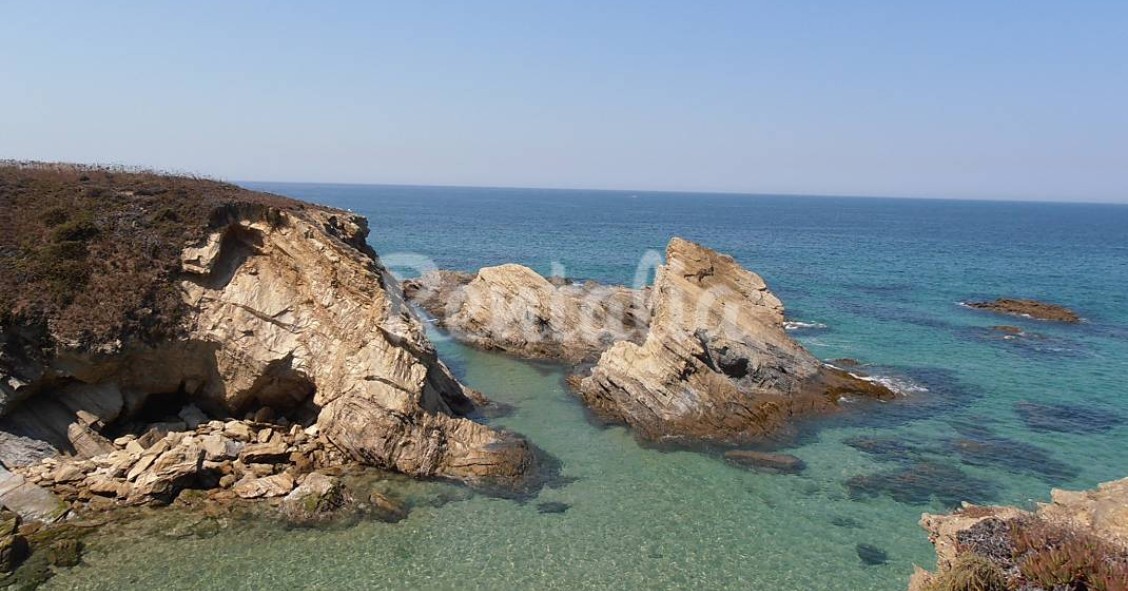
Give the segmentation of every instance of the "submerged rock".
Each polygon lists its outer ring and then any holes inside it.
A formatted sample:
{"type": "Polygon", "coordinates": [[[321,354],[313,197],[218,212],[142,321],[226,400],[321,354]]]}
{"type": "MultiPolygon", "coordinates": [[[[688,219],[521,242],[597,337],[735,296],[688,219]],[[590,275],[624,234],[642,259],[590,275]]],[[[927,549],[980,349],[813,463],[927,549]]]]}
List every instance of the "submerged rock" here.
{"type": "Polygon", "coordinates": [[[895,394],[885,387],[822,364],[784,332],[784,308],[759,276],[742,268],[734,259],[676,237],[668,245],[666,264],[658,269],[654,290],[650,330],[642,345],[621,340],[605,352],[589,375],[578,382],[579,397],[603,420],[630,425],[642,438],[655,440],[694,439],[738,442],[756,439],[780,430],[798,416],[834,411],[844,396],[892,399],[895,394]]]}
{"type": "Polygon", "coordinates": [[[970,308],[987,311],[1042,320],[1070,323],[1078,323],[1081,319],[1075,312],[1063,306],[1027,299],[1019,299],[1001,298],[993,301],[979,302],[970,302],[966,304],[970,308]]]}
{"type": "Polygon", "coordinates": [[[404,294],[435,317],[439,325],[461,341],[489,350],[499,350],[522,357],[560,360],[572,363],[595,360],[604,349],[618,341],[642,342],[650,316],[647,304],[649,289],[638,290],[589,282],[578,283],[546,279],[528,267],[513,264],[482,268],[476,275],[443,271],[437,271],[404,283],[404,294]]]}
{"type": "Polygon", "coordinates": [[[882,549],[873,545],[865,543],[858,543],[856,546],[856,553],[864,565],[871,566],[881,565],[888,562],[888,554],[882,549]]]}
{"type": "Polygon", "coordinates": [[[561,514],[566,512],[570,508],[569,504],[561,502],[542,502],[537,504],[537,512],[543,514],[561,514]]]}
{"type": "Polygon", "coordinates": [[[858,499],[870,497],[887,496],[898,502],[917,505],[926,505],[935,500],[949,507],[954,507],[965,501],[982,502],[993,500],[999,494],[996,483],[970,476],[956,466],[933,460],[921,460],[908,462],[896,468],[853,477],[845,482],[851,498],[858,499]]]}
{"type": "Polygon", "coordinates": [[[802,459],[790,454],[769,453],[750,450],[730,450],[723,454],[725,459],[734,464],[745,467],[772,473],[789,474],[795,474],[804,470],[806,466],[802,459]]]}
{"type": "Polygon", "coordinates": [[[1087,434],[1106,432],[1125,423],[1124,417],[1112,410],[1085,406],[1081,404],[1052,404],[1028,402],[1018,402],[1013,408],[1029,429],[1036,431],[1042,431],[1087,434]]]}

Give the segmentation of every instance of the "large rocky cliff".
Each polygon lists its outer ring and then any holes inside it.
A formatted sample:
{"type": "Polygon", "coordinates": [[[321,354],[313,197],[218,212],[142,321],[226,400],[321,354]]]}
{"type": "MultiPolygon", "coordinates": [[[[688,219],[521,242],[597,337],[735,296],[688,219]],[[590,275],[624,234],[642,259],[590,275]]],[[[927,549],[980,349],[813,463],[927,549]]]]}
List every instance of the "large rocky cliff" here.
{"type": "MultiPolygon", "coordinates": [[[[259,194],[216,182],[71,167],[9,165],[0,169],[0,196],[10,232],[4,252],[3,352],[0,357],[0,463],[13,468],[59,453],[85,459],[120,452],[128,437],[195,428],[175,423],[177,413],[199,414],[196,424],[213,419],[250,419],[309,428],[322,445],[353,460],[418,476],[447,478],[487,487],[521,488],[533,463],[533,453],[524,439],[464,418],[486,400],[461,385],[439,359],[416,318],[404,304],[400,289],[366,243],[367,221],[350,213],[259,194]],[[29,288],[20,293],[19,280],[32,287],[53,277],[26,271],[41,253],[16,241],[32,224],[47,216],[84,219],[80,258],[88,273],[80,289],[47,298],[29,288]],[[151,252],[119,253],[113,240],[137,240],[139,235],[153,243],[151,252]],[[161,318],[163,322],[130,322],[139,312],[161,318]],[[150,293],[140,306],[128,299],[133,290],[150,293]],[[98,317],[121,330],[88,325],[98,317]],[[164,271],[147,274],[137,269],[145,264],[164,271]],[[43,199],[59,202],[45,214],[43,199]],[[149,220],[155,211],[162,211],[159,226],[149,220]]],[[[206,453],[193,449],[185,461],[200,469],[206,453]]],[[[123,482],[133,469],[120,465],[123,482]]]]}

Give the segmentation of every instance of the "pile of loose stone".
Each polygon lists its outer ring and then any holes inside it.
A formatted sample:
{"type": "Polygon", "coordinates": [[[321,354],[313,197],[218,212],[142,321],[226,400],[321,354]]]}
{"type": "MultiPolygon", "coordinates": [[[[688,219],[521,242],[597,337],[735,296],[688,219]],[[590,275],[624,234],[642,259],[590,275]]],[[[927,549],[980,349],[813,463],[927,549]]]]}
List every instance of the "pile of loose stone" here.
{"type": "Polygon", "coordinates": [[[209,497],[216,501],[284,497],[299,487],[317,470],[346,464],[349,460],[318,433],[316,425],[306,428],[296,424],[288,426],[250,421],[231,420],[202,422],[194,430],[167,432],[152,430],[141,436],[127,435],[113,441],[114,450],[88,459],[55,456],[17,470],[29,482],[49,489],[76,508],[98,508],[119,505],[169,504],[185,488],[210,490],[209,497]]]}

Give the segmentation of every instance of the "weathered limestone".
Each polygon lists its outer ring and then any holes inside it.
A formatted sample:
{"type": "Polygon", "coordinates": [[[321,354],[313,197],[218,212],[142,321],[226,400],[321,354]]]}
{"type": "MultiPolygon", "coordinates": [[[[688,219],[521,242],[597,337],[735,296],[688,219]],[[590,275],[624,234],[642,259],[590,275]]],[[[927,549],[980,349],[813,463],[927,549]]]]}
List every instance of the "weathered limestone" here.
{"type": "Polygon", "coordinates": [[[593,282],[574,283],[559,279],[546,279],[527,267],[515,263],[481,269],[476,275],[446,271],[432,272],[419,279],[404,281],[404,293],[436,318],[437,322],[457,339],[488,350],[498,350],[522,357],[560,360],[571,363],[595,360],[603,350],[618,341],[642,342],[650,315],[647,305],[648,289],[636,290],[624,287],[603,285],[593,282]]]}
{"type": "Polygon", "coordinates": [[[643,438],[654,440],[672,439],[711,440],[735,443],[756,439],[783,428],[796,416],[834,410],[843,396],[854,395],[886,399],[894,397],[887,388],[822,364],[784,332],[784,308],[759,276],[744,269],[731,258],[677,237],[668,245],[666,263],[657,270],[649,332],[642,345],[621,340],[606,351],[588,376],[577,381],[579,396],[604,420],[628,424],[643,438]]]}

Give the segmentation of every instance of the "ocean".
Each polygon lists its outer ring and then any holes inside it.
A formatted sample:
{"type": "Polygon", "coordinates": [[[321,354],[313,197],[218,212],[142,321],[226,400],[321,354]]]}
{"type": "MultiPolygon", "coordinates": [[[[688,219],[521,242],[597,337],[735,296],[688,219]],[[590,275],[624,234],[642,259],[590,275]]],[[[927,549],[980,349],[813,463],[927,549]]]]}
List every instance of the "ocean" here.
{"type": "Polygon", "coordinates": [[[83,565],[63,571],[45,589],[648,589],[903,590],[915,564],[931,568],[935,555],[918,521],[923,512],[945,512],[961,500],[1024,505],[1048,499],[1051,487],[1087,488],[1128,474],[1128,206],[1106,205],[517,189],[246,183],[253,188],[352,210],[370,218],[371,244],[391,268],[407,277],[429,267],[468,270],[515,261],[545,273],[626,285],[649,276],[647,265],[673,235],[685,237],[732,256],[765,278],[798,326],[792,334],[821,359],[852,358],[905,392],[896,402],[863,404],[830,418],[806,422],[772,445],[807,462],[801,475],[762,474],[731,466],[708,454],[641,447],[625,428],[597,426],[563,384],[566,368],[469,349],[431,331],[442,357],[467,384],[516,409],[493,424],[520,432],[560,461],[564,482],[525,502],[486,497],[450,484],[396,480],[387,490],[415,507],[401,523],[366,522],[324,530],[290,529],[264,522],[232,522],[211,537],[180,536],[165,515],[138,520],[132,535],[90,542],[83,565]],[[1066,305],[1084,316],[1081,325],[1060,325],[975,311],[959,303],[1003,296],[1030,297],[1066,305]],[[1018,326],[1017,336],[990,329],[997,324],[1018,326]],[[568,505],[563,512],[541,512],[549,501],[568,505]]]}

